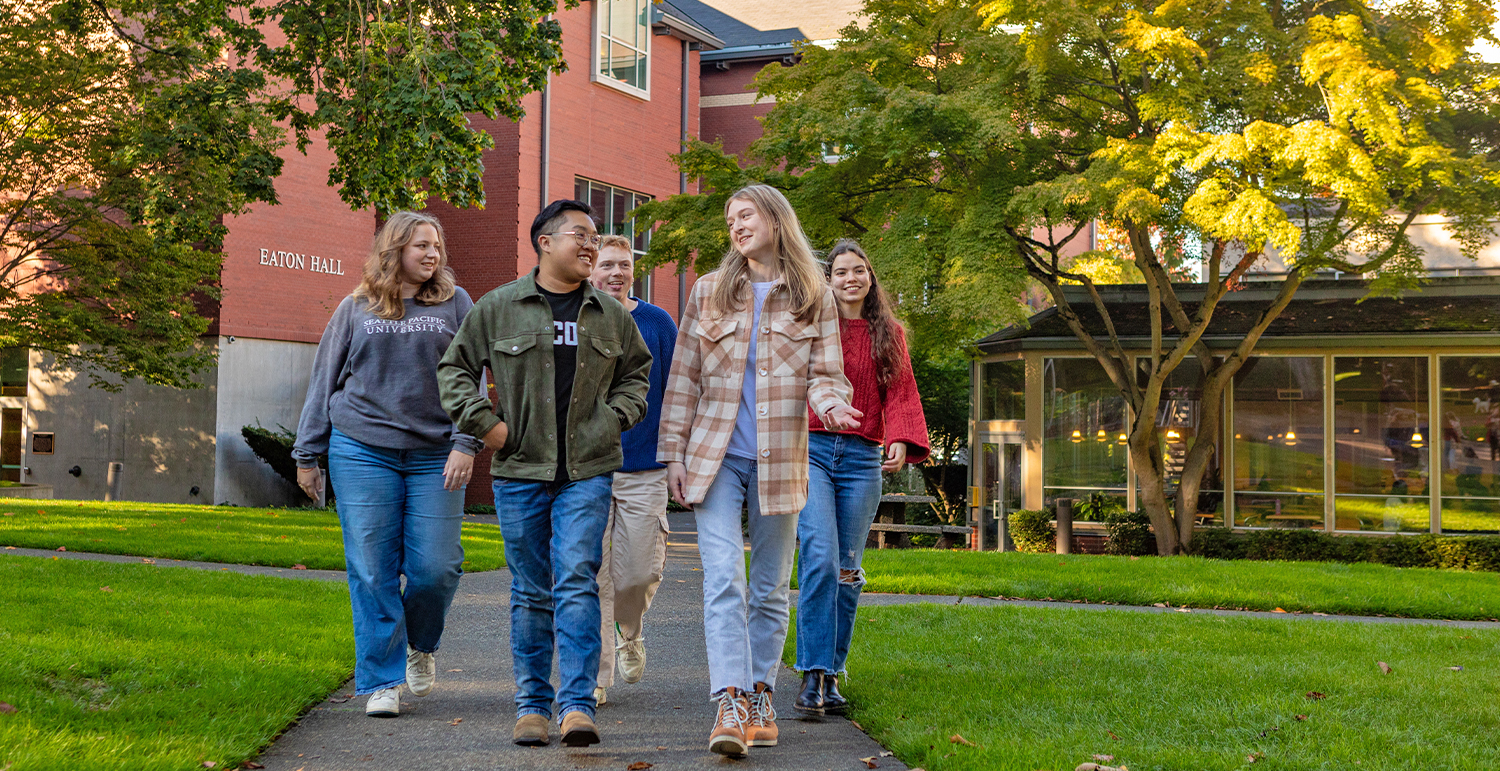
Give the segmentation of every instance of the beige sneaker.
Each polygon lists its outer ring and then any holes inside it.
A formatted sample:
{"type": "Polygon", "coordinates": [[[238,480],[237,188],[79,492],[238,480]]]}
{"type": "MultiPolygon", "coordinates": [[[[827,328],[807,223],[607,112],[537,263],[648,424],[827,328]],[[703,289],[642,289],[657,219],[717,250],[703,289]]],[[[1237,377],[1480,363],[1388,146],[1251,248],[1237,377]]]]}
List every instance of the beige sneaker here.
{"type": "Polygon", "coordinates": [[[599,743],[600,739],[597,727],[592,718],[585,712],[581,710],[575,710],[563,716],[561,725],[562,735],[561,741],[565,746],[574,747],[588,746],[599,743]]]}
{"type": "Polygon", "coordinates": [[[646,656],[643,639],[623,640],[618,649],[621,674],[625,683],[632,684],[639,682],[643,677],[646,660],[646,656]]]}
{"type": "Polygon", "coordinates": [[[406,681],[408,689],[414,696],[421,697],[428,695],[433,689],[435,682],[435,659],[433,653],[425,653],[408,646],[406,664],[406,681]]]}
{"type": "Polygon", "coordinates": [[[549,742],[548,730],[550,720],[545,716],[537,714],[529,714],[520,717],[516,722],[513,733],[513,743],[522,746],[546,746],[549,742]]]}
{"type": "Polygon", "coordinates": [[[399,699],[400,687],[396,686],[379,690],[371,694],[367,703],[366,712],[367,716],[386,718],[393,718],[399,716],[399,699]]]}
{"type": "Polygon", "coordinates": [[[764,683],[758,682],[754,693],[748,695],[749,715],[746,731],[747,741],[750,746],[777,746],[779,730],[776,724],[776,713],[772,704],[772,692],[764,683]]]}
{"type": "Polygon", "coordinates": [[[745,735],[745,727],[749,717],[749,705],[745,695],[739,689],[731,687],[721,692],[715,699],[718,709],[715,726],[710,735],[710,748],[711,752],[732,757],[742,757],[748,753],[748,746],[745,735]]]}

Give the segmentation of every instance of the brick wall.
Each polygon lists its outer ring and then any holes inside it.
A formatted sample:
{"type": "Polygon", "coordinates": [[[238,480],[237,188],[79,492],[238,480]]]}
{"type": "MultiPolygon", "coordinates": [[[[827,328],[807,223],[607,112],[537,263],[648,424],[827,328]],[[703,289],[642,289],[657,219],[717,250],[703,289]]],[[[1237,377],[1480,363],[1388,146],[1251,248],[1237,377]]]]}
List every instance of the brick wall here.
{"type": "Polygon", "coordinates": [[[334,155],[318,138],[303,156],[290,146],[280,151],[287,162],[276,184],[279,206],[255,205],[247,214],[225,219],[229,230],[224,242],[221,304],[218,330],[220,334],[275,340],[317,343],[335,307],[358,283],[376,225],[373,210],[351,211],[326,180],[334,155]]]}

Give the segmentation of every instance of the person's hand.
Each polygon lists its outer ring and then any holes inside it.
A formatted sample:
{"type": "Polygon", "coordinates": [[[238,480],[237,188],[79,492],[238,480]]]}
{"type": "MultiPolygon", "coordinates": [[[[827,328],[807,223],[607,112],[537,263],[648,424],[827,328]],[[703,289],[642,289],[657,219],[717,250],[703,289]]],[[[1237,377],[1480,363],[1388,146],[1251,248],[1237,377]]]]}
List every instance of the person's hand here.
{"type": "Polygon", "coordinates": [[[507,423],[500,421],[481,438],[484,445],[492,451],[500,451],[504,446],[508,437],[508,428],[507,423]]]}
{"type": "Polygon", "coordinates": [[[860,419],[864,416],[862,412],[848,405],[838,405],[829,409],[822,418],[824,426],[835,431],[850,431],[860,429],[860,419]]]}
{"type": "Polygon", "coordinates": [[[443,471],[445,490],[454,491],[464,488],[471,479],[474,457],[456,449],[450,452],[443,471]]]}
{"type": "Polygon", "coordinates": [[[882,472],[893,473],[899,471],[905,465],[907,453],[907,445],[903,442],[893,442],[887,449],[887,455],[881,466],[882,472]]]}
{"type": "Polygon", "coordinates": [[[667,480],[669,495],[679,504],[687,508],[692,508],[686,499],[686,491],[687,473],[684,463],[674,461],[666,463],[667,473],[667,480]]]}
{"type": "Polygon", "coordinates": [[[319,467],[306,468],[298,467],[297,472],[297,484],[307,496],[315,502],[322,498],[324,482],[322,471],[319,467]]]}

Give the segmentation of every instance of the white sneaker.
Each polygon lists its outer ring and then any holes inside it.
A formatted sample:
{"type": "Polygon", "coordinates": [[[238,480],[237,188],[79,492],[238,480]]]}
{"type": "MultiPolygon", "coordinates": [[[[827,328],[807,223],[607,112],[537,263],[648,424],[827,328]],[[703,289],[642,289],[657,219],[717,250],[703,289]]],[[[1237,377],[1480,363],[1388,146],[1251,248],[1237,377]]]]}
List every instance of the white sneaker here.
{"type": "Polygon", "coordinates": [[[602,706],[607,703],[606,690],[603,686],[596,686],[593,693],[597,706],[602,706]]]}
{"type": "Polygon", "coordinates": [[[618,649],[621,674],[625,683],[632,684],[639,682],[643,677],[646,660],[646,656],[643,639],[626,640],[621,642],[618,649]]]}
{"type": "Polygon", "coordinates": [[[435,683],[435,659],[433,653],[425,653],[408,646],[406,669],[406,683],[412,695],[420,697],[425,696],[431,692],[435,683]]]}
{"type": "Polygon", "coordinates": [[[367,703],[366,712],[367,716],[375,717],[390,718],[399,716],[399,698],[400,688],[398,686],[379,690],[372,694],[367,703]]]}

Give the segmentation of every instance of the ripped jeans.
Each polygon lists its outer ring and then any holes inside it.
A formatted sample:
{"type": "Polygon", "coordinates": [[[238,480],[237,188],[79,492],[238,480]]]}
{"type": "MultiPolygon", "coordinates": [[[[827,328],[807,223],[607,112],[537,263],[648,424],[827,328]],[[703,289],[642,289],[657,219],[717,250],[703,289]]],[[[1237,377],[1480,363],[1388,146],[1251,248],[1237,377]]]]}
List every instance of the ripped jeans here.
{"type": "Polygon", "coordinates": [[[878,509],[881,493],[881,448],[852,435],[812,432],[809,436],[809,495],[798,521],[799,554],[798,575],[799,588],[796,643],[796,669],[803,672],[819,670],[832,674],[843,674],[850,647],[859,598],[865,582],[861,561],[869,529],[878,509]]]}

